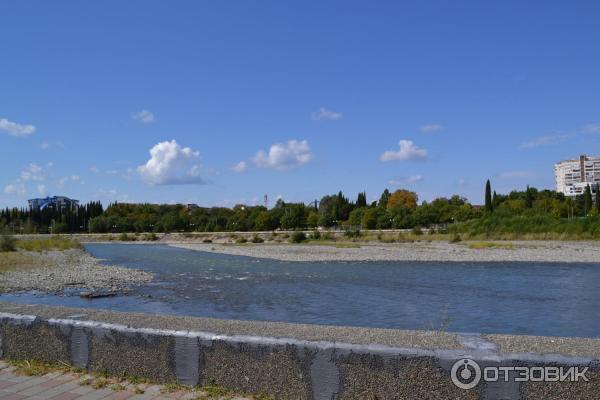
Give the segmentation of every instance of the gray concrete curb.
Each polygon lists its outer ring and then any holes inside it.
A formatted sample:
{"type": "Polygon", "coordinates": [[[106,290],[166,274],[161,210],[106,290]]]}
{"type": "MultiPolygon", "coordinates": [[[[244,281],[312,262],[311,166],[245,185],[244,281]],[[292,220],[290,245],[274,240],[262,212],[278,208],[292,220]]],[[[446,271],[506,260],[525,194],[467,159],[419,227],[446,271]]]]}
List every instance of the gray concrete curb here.
{"type": "Polygon", "coordinates": [[[0,313],[0,349],[2,358],[29,359],[51,362],[63,362],[92,371],[148,378],[160,383],[178,382],[192,386],[216,383],[237,392],[272,395],[276,398],[325,400],[344,399],[537,399],[542,394],[545,399],[598,399],[600,392],[599,357],[569,356],[556,354],[500,353],[496,344],[477,334],[458,334],[460,349],[431,349],[284,338],[214,333],[198,331],[132,327],[122,324],[98,321],[43,317],[11,313],[0,313]],[[451,382],[451,370],[455,362],[464,358],[472,359],[482,367],[498,365],[507,366],[586,366],[590,368],[590,382],[534,382],[520,383],[512,381],[481,382],[471,390],[460,389],[451,382]]]}

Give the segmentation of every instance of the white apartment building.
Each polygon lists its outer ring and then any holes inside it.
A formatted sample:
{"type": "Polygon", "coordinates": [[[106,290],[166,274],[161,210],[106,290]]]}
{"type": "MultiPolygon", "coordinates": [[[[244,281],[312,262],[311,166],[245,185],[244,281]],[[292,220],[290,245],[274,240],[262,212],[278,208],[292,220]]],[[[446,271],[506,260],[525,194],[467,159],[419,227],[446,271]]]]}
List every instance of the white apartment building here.
{"type": "Polygon", "coordinates": [[[600,157],[590,157],[582,154],[578,159],[561,161],[555,165],[555,174],[556,188],[557,192],[561,192],[567,196],[575,196],[583,194],[587,185],[589,185],[594,196],[598,190],[600,182],[600,157]]]}

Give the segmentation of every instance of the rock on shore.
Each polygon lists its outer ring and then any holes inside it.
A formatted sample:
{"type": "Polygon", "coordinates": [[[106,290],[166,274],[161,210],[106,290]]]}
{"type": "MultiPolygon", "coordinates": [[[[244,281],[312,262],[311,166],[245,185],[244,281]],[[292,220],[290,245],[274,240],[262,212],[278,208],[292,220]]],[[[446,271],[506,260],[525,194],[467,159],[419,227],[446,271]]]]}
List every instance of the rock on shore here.
{"type": "Polygon", "coordinates": [[[87,291],[108,290],[112,292],[123,292],[127,287],[146,283],[152,280],[153,275],[146,272],[122,267],[101,265],[99,261],[82,250],[74,249],[61,251],[51,251],[40,253],[29,253],[39,259],[39,267],[10,270],[0,274],[0,291],[5,293],[12,292],[39,291],[47,293],[60,293],[68,288],[79,289],[87,291]]]}

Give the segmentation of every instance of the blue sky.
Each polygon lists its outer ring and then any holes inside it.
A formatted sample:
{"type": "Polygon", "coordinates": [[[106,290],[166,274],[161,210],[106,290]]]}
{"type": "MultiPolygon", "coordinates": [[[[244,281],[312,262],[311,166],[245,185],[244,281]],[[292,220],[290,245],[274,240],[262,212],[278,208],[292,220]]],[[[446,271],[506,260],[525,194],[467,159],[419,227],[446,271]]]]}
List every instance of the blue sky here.
{"type": "Polygon", "coordinates": [[[1,2],[0,40],[0,206],[24,206],[27,198],[61,194],[87,201],[192,202],[207,205],[253,204],[268,194],[272,204],[279,195],[289,201],[308,201],[342,189],[353,198],[364,189],[370,201],[376,199],[385,187],[414,189],[422,200],[459,193],[476,203],[482,202],[484,183],[488,177],[499,192],[530,186],[553,188],[553,162],[581,154],[600,154],[600,4],[596,1],[505,1],[501,2],[455,1],[358,2],[354,1],[288,2],[276,1],[151,1],[14,1],[1,2]]]}

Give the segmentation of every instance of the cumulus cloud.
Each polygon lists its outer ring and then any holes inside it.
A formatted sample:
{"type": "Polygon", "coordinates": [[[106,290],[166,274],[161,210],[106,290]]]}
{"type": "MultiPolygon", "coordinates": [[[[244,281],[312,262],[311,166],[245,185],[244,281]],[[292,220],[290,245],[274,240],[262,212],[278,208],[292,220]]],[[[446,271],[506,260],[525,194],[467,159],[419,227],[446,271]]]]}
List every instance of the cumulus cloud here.
{"type": "Polygon", "coordinates": [[[297,141],[299,140],[289,140],[286,144],[278,143],[271,145],[268,153],[263,150],[258,151],[252,160],[257,167],[262,168],[268,168],[278,170],[285,170],[306,164],[312,160],[313,156],[307,140],[297,141]]]}
{"type": "Polygon", "coordinates": [[[198,151],[195,151],[188,147],[182,147],[174,140],[157,143],[150,151],[150,158],[145,165],[137,167],[137,171],[145,182],[151,185],[203,184],[206,182],[199,175],[201,167],[199,163],[200,156],[198,151]]]}
{"type": "Polygon", "coordinates": [[[155,118],[154,114],[148,110],[145,109],[138,112],[132,114],[132,118],[142,123],[146,124],[154,122],[155,118]]]}
{"type": "Polygon", "coordinates": [[[413,176],[395,178],[389,181],[390,186],[391,185],[398,186],[408,184],[412,184],[420,182],[424,179],[422,175],[411,175],[413,176]]]}
{"type": "Polygon", "coordinates": [[[337,120],[341,119],[343,115],[341,112],[337,112],[330,110],[326,109],[325,107],[321,107],[318,111],[311,113],[311,119],[315,121],[328,120],[337,120]]]}
{"type": "Polygon", "coordinates": [[[247,164],[245,161],[241,161],[235,165],[231,168],[234,172],[241,173],[246,171],[247,169],[247,164]]]}
{"type": "Polygon", "coordinates": [[[27,124],[21,124],[13,122],[5,118],[0,118],[0,131],[4,131],[13,136],[21,137],[25,137],[30,135],[34,133],[36,129],[35,126],[27,124]]]}
{"type": "Polygon", "coordinates": [[[443,129],[443,126],[439,124],[427,124],[420,127],[420,131],[424,133],[432,133],[440,131],[443,129]]]}
{"type": "Polygon", "coordinates": [[[18,183],[14,184],[10,184],[6,186],[5,185],[4,192],[7,194],[15,194],[21,196],[25,195],[26,193],[25,185],[21,183],[18,183]]]}
{"type": "Polygon", "coordinates": [[[426,158],[428,153],[426,149],[422,149],[415,145],[412,141],[408,140],[399,140],[399,150],[395,151],[393,150],[389,150],[382,153],[380,157],[380,161],[384,162],[393,161],[400,161],[422,159],[426,158]]]}
{"type": "Polygon", "coordinates": [[[20,179],[24,181],[43,181],[45,178],[45,174],[43,168],[34,163],[30,163],[26,169],[22,171],[20,175],[20,179]]]}

